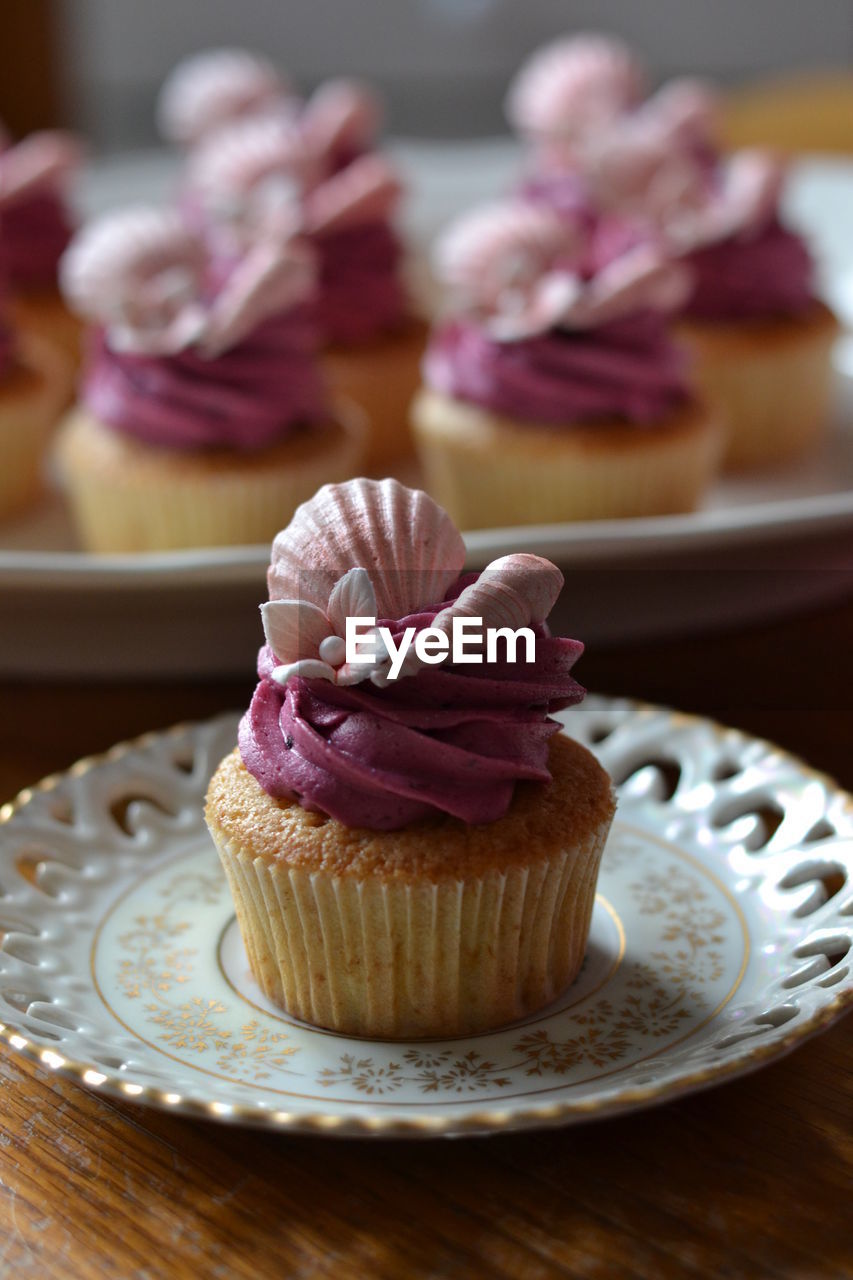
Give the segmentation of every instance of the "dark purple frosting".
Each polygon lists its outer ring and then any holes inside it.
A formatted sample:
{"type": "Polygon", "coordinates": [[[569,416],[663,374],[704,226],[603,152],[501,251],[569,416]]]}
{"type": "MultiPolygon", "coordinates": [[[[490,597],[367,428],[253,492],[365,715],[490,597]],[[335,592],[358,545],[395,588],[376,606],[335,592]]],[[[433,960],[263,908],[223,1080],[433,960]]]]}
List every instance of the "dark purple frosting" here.
{"type": "Polygon", "coordinates": [[[425,381],[432,389],[508,417],[545,424],[557,425],[616,418],[638,424],[658,421],[688,399],[684,354],[668,335],[665,318],[647,311],[588,331],[556,331],[516,342],[497,342],[473,321],[456,320],[439,327],[431,340],[424,362],[425,381]]]}
{"type": "Polygon", "coordinates": [[[684,312],[690,318],[717,321],[801,315],[814,304],[812,259],[803,240],[774,220],[754,235],[728,239],[693,253],[686,259],[694,275],[694,288],[684,312]]]}
{"type": "MultiPolygon", "coordinates": [[[[239,730],[240,751],[246,767],[270,796],[295,798],[306,810],[323,812],[349,826],[391,831],[428,817],[447,813],[473,825],[493,821],[507,813],[517,780],[548,781],[549,739],[560,727],[548,714],[580,701],[585,693],[569,672],[584,648],[578,641],[550,637],[545,627],[538,627],[535,662],[426,667],[381,689],[367,681],[347,688],[321,679],[291,678],[284,688],[270,677],[277,662],[267,646],[260,651],[258,669],[260,681],[239,730]]],[[[406,626],[429,627],[444,602],[398,621],[387,622],[398,639],[406,626]]],[[[446,597],[450,601],[477,575],[466,575],[446,597]]]]}
{"type": "Polygon", "coordinates": [[[343,229],[316,237],[312,241],[319,254],[320,264],[317,311],[321,331],[326,341],[333,344],[354,345],[391,331],[401,323],[406,313],[406,298],[401,277],[401,245],[392,227],[386,222],[377,222],[343,229]]]}
{"type": "Polygon", "coordinates": [[[276,316],[259,326],[245,341],[213,359],[204,359],[192,348],[172,356],[147,356],[116,353],[101,336],[93,344],[84,378],[82,400],[99,421],[149,444],[180,449],[224,448],[249,451],[275,444],[300,427],[327,418],[329,410],[325,384],[315,357],[315,330],[303,311],[297,310],[276,316]]]}
{"type": "Polygon", "coordinates": [[[0,242],[5,272],[10,286],[14,290],[41,289],[56,285],[58,261],[72,237],[73,229],[65,203],[58,193],[41,191],[16,201],[5,209],[0,220],[0,242]]]}

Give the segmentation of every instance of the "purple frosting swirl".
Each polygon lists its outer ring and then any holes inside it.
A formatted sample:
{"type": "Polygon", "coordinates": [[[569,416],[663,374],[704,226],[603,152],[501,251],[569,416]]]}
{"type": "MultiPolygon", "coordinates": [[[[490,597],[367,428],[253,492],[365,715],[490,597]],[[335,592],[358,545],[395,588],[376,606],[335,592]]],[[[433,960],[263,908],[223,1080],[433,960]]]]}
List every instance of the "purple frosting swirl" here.
{"type": "MultiPolygon", "coordinates": [[[[549,740],[559,727],[549,713],[580,701],[585,692],[569,673],[584,646],[575,640],[552,638],[544,627],[536,628],[536,661],[510,664],[504,660],[459,668],[446,664],[424,668],[381,689],[367,682],[349,687],[295,677],[283,688],[270,677],[276,661],[268,647],[260,650],[258,669],[260,681],[238,732],[242,760],[264,790],[273,796],[295,798],[306,810],[323,812],[349,826],[391,831],[425,818],[447,813],[472,825],[494,821],[507,813],[517,780],[548,781],[549,740]]],[[[443,603],[397,621],[385,621],[398,639],[406,626],[429,627],[443,603]]],[[[452,600],[476,575],[462,577],[447,598],[452,600]]]]}
{"type": "Polygon", "coordinates": [[[57,193],[41,191],[16,201],[4,211],[0,220],[0,240],[2,244],[3,266],[12,290],[40,289],[56,285],[58,261],[70,241],[73,229],[65,204],[57,193]]]}
{"type": "Polygon", "coordinates": [[[690,318],[716,321],[800,315],[814,304],[812,259],[802,239],[774,220],[754,236],[728,239],[695,252],[688,257],[687,261],[694,275],[694,289],[683,313],[690,318]]]}
{"type": "Polygon", "coordinates": [[[392,330],[405,318],[406,299],[400,273],[401,255],[400,242],[390,225],[382,221],[343,229],[312,239],[320,259],[320,274],[317,303],[317,315],[323,335],[327,342],[344,345],[355,345],[392,330]]]}
{"type": "Polygon", "coordinates": [[[191,349],[172,356],[147,356],[116,353],[100,335],[92,350],[83,382],[83,402],[101,422],[148,444],[179,449],[224,448],[249,451],[263,448],[279,441],[303,425],[323,420],[329,412],[325,385],[315,357],[315,329],[300,310],[279,315],[259,326],[248,339],[214,359],[205,359],[191,349]]]}
{"type": "Polygon", "coordinates": [[[643,313],[587,331],[556,331],[517,342],[497,342],[473,322],[458,319],[439,328],[430,342],[424,362],[425,380],[432,389],[508,417],[550,425],[556,425],[616,418],[639,424],[658,421],[687,400],[684,353],[668,336],[665,320],[659,314],[643,313]]]}

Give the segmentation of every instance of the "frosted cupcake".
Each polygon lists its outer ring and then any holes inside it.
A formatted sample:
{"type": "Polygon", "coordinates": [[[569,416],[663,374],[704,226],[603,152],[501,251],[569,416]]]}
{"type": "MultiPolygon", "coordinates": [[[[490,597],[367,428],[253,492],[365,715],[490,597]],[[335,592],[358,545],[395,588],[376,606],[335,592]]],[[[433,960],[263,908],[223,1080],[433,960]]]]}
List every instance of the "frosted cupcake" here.
{"type": "Polygon", "coordinates": [[[450,317],[436,328],[424,361],[424,385],[413,405],[413,426],[428,487],[462,528],[662,514],[695,507],[713,476],[720,448],[719,426],[690,388],[684,354],[667,333],[668,315],[685,299],[689,277],[649,242],[634,242],[610,228],[592,233],[549,209],[517,200],[486,207],[461,218],[438,244],[436,270],[450,292],[450,317]]]}
{"type": "Polygon", "coordinates": [[[346,1034],[395,1037],[457,1035],[498,1026],[546,1005],[573,981],[584,955],[598,869],[614,808],[610,779],[588,751],[560,733],[549,713],[581,700],[583,692],[570,673],[582,645],[550,636],[544,622],[563,581],[556,567],[534,556],[506,556],[479,575],[463,575],[464,545],[448,516],[426,495],[390,480],[324,487],[274,540],[257,689],[240,727],[239,747],[222,761],[208,788],[206,819],[230,883],[251,969],[266,995],[294,1016],[346,1034]],[[530,627],[536,654],[514,664],[503,649],[481,664],[427,663],[411,648],[394,680],[385,648],[363,666],[345,661],[346,619],[381,618],[396,642],[432,627],[433,649],[452,634],[454,619],[480,617],[484,626],[530,627]]]}
{"type": "Polygon", "coordinates": [[[319,261],[317,314],[325,346],[324,361],[336,389],[361,404],[369,420],[368,466],[381,469],[412,450],[407,425],[407,406],[416,387],[426,333],[404,280],[404,251],[393,220],[402,190],[392,165],[374,148],[379,113],[374,98],[363,86],[337,80],[322,86],[303,106],[295,122],[270,117],[237,123],[213,136],[191,159],[185,205],[191,218],[199,221],[219,253],[227,257],[235,245],[249,244],[260,228],[284,224],[297,228],[315,248],[319,261]]]}
{"type": "Polygon", "coordinates": [[[315,334],[303,306],[313,287],[313,261],[307,248],[289,240],[259,241],[221,280],[198,241],[174,214],[142,208],[108,216],[83,231],[63,260],[63,282],[72,305],[96,327],[78,402],[58,441],[58,458],[83,544],[96,553],[266,542],[297,505],[325,480],[343,478],[358,469],[362,449],[360,425],[331,406],[317,360],[315,334]]]}
{"type": "Polygon", "coordinates": [[[35,133],[15,145],[0,128],[0,257],[8,283],[16,325],[25,333],[32,333],[53,345],[66,359],[69,392],[80,355],[80,324],[65,305],[58,284],[58,263],[73,234],[73,220],[67,195],[68,183],[82,160],[80,146],[69,135],[53,132],[35,133]]]}
{"type": "Polygon", "coordinates": [[[678,331],[694,353],[697,379],[711,402],[718,406],[727,428],[726,464],[735,468],[780,463],[799,456],[815,444],[827,425],[833,383],[832,354],[839,324],[828,307],[815,296],[813,260],[802,238],[783,225],[778,211],[783,172],[776,158],[760,151],[742,151],[723,164],[697,197],[670,208],[661,221],[673,252],[689,264],[694,283],[678,331]]]}
{"type": "Polygon", "coordinates": [[[64,366],[56,357],[51,347],[33,336],[14,333],[7,309],[4,289],[0,280],[0,520],[5,520],[18,514],[38,499],[43,487],[42,462],[49,436],[62,406],[65,387],[64,366]]]}
{"type": "Polygon", "coordinates": [[[679,334],[694,355],[697,381],[727,426],[726,462],[733,467],[780,462],[807,450],[825,424],[831,387],[831,351],[838,329],[833,315],[815,296],[811,258],[801,238],[783,226],[778,213],[783,174],[777,159],[763,151],[742,151],[727,159],[719,151],[717,97],[706,84],[688,79],[672,81],[651,97],[641,100],[642,83],[626,49],[611,42],[579,38],[544,49],[521,71],[508,97],[508,115],[528,143],[528,176],[521,190],[529,198],[564,215],[580,206],[593,209],[596,217],[628,219],[659,240],[672,257],[689,265],[694,283],[685,303],[679,334]]]}

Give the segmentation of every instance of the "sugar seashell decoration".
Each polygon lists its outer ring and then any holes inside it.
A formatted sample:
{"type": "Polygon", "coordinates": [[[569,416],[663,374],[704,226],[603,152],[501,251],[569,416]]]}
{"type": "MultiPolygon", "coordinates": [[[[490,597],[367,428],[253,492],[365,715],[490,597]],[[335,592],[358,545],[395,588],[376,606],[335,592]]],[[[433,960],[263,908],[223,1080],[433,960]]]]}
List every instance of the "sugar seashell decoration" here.
{"type": "Polygon", "coordinates": [[[71,176],[78,170],[84,159],[85,149],[71,134],[59,131],[45,131],[32,134],[14,145],[0,136],[0,208],[43,191],[61,191],[71,176]]]}
{"type": "MultiPolygon", "coordinates": [[[[368,680],[382,687],[388,682],[390,660],[375,629],[372,634],[376,656],[371,663],[346,664],[345,634],[347,617],[399,620],[441,600],[459,579],[464,563],[464,544],[448,515],[426,494],[392,481],[357,480],[323,487],[313,499],[298,508],[290,525],[275,538],[268,577],[270,600],[260,607],[266,641],[277,661],[272,677],[284,686],[292,677],[321,678],[346,686],[368,680]]],[[[537,555],[518,554],[497,558],[451,604],[438,612],[432,625],[450,635],[455,617],[481,617],[485,627],[520,627],[544,623],[563,585],[563,575],[555,565],[537,555]]],[[[401,666],[400,677],[414,676],[421,666],[417,651],[411,648],[401,666]]]]}
{"type": "Polygon", "coordinates": [[[436,274],[455,294],[460,309],[469,311],[497,342],[520,341],[558,328],[589,329],[642,310],[674,310],[687,298],[690,277],[683,266],[671,260],[661,247],[650,241],[634,245],[590,274],[585,258],[586,240],[577,227],[547,209],[518,200],[510,200],[471,211],[449,229],[436,248],[436,274]]]}
{"type": "Polygon", "coordinates": [[[165,80],[158,99],[157,114],[160,131],[168,141],[184,146],[194,146],[227,124],[241,118],[278,109],[285,115],[296,110],[289,84],[269,60],[244,50],[225,48],[198,53],[180,62],[165,80]]]}
{"type": "Polygon", "coordinates": [[[382,111],[378,97],[370,87],[360,82],[346,79],[332,79],[321,84],[303,106],[299,119],[299,128],[305,147],[315,156],[329,161],[341,153],[357,154],[368,149],[375,141],[381,125],[382,111]]]}
{"type": "Polygon", "coordinates": [[[299,507],[287,528],[275,536],[267,578],[270,600],[302,599],[325,610],[337,581],[354,566],[367,570],[375,593],[377,618],[401,618],[425,604],[440,601],[462,572],[465,561],[464,541],[445,511],[423,491],[410,489],[391,478],[380,481],[359,478],[343,484],[324,485],[312,499],[299,507]]]}
{"type": "Polygon", "coordinates": [[[295,241],[261,239],[237,262],[221,288],[208,298],[205,286],[211,265],[204,244],[184,226],[177,212],[142,206],[106,215],[90,223],[77,234],[60,262],[60,283],[70,306],[83,318],[105,328],[110,346],[116,351],[159,356],[173,355],[191,346],[210,359],[242,341],[267,317],[289,309],[311,292],[316,272],[311,248],[295,241]]]}
{"type": "Polygon", "coordinates": [[[639,103],[644,90],[645,74],[640,64],[628,45],[613,37],[591,33],[560,39],[535,52],[522,66],[510,86],[506,102],[506,114],[511,126],[537,143],[544,144],[546,160],[549,146],[556,146],[558,159],[561,143],[568,147],[610,123],[639,103]]]}

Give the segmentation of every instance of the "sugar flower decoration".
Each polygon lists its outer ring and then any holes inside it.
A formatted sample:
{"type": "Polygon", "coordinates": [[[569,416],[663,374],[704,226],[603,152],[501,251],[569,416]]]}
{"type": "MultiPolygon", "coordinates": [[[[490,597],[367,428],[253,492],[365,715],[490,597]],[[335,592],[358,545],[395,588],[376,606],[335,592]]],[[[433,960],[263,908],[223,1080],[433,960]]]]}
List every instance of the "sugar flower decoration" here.
{"type": "Polygon", "coordinates": [[[437,245],[436,275],[447,285],[460,305],[477,317],[487,332],[498,341],[513,342],[558,329],[591,329],[640,310],[674,310],[686,297],[690,282],[684,269],[668,260],[660,248],[650,241],[632,247],[591,274],[585,268],[585,238],[580,229],[546,208],[519,200],[510,200],[475,209],[452,225],[437,245]]]}
{"type": "Polygon", "coordinates": [[[73,240],[60,263],[60,282],[70,305],[84,318],[105,328],[114,350],[133,354],[168,356],[193,346],[205,358],[213,358],[244,340],[264,319],[290,308],[309,295],[314,283],[314,259],[308,247],[288,237],[261,239],[242,256],[218,291],[207,294],[209,264],[205,247],[182,223],[177,213],[148,207],[137,207],[104,216],[83,229],[73,240]]]}

